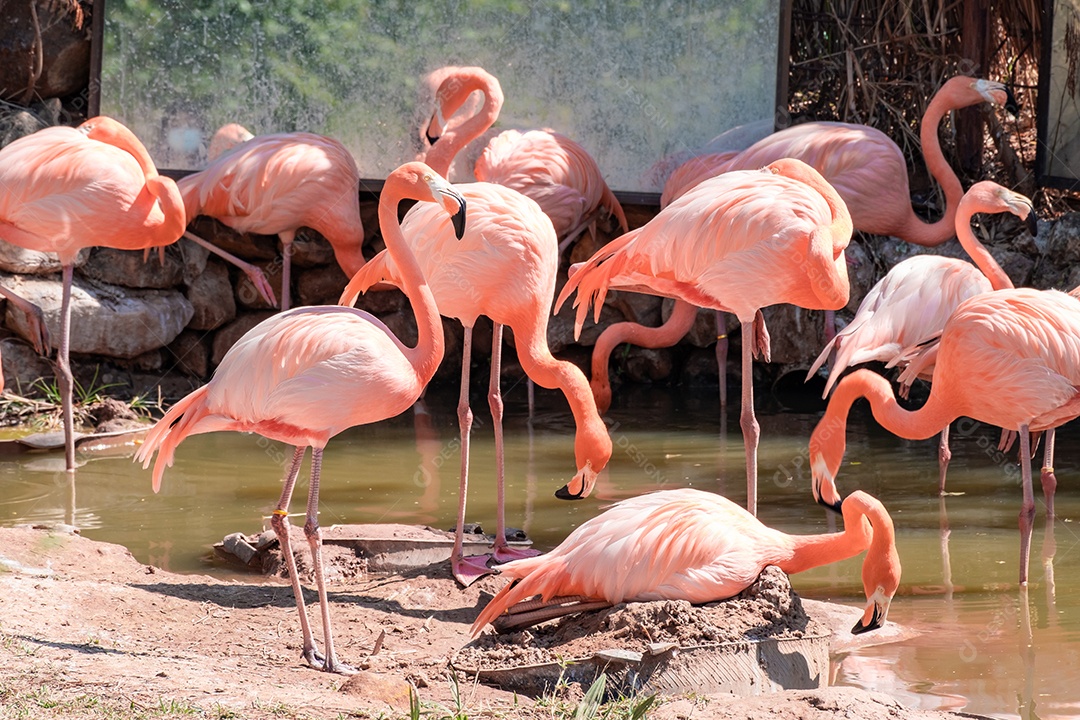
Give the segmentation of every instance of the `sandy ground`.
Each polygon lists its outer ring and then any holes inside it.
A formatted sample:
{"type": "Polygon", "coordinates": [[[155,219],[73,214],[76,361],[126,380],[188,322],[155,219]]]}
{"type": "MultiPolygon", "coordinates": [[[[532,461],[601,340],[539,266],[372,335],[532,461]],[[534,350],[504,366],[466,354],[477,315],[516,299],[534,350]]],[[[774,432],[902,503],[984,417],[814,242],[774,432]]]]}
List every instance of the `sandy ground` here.
{"type": "MultiPolygon", "coordinates": [[[[339,576],[328,589],[340,659],[364,669],[351,679],[309,669],[300,659],[300,630],[290,586],[282,579],[254,576],[237,581],[170,573],[138,563],[123,547],[88,540],[65,529],[0,528],[0,717],[65,718],[193,717],[292,718],[408,717],[409,683],[415,685],[423,709],[430,717],[571,718],[584,689],[574,683],[539,701],[461,679],[458,701],[448,678],[448,658],[469,641],[469,624],[502,581],[491,576],[462,591],[453,583],[445,563],[402,574],[363,574],[353,578],[339,576]],[[381,633],[386,632],[378,654],[368,657],[381,633]]],[[[885,718],[900,719],[961,717],[904,709],[889,697],[850,688],[788,691],[752,699],[700,694],[659,699],[647,713],[649,718],[885,718]]],[[[807,601],[807,611],[830,626],[850,627],[859,612],[856,608],[829,609],[807,601]]],[[[317,598],[313,590],[305,594],[313,607],[317,598]]]]}

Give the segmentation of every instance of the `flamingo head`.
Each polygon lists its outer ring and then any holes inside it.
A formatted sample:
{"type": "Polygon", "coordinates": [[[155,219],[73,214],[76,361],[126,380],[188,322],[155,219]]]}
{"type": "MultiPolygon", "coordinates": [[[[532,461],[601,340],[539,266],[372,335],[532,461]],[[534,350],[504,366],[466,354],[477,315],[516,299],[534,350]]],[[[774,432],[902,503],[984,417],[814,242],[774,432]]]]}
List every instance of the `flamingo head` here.
{"type": "Polygon", "coordinates": [[[611,457],[612,451],[612,442],[606,426],[598,415],[584,418],[579,425],[575,440],[575,454],[578,470],[574,477],[554,494],[557,498],[567,500],[582,499],[590,495],[595,485],[599,473],[605,469],[611,457]]]}
{"type": "Polygon", "coordinates": [[[862,579],[867,603],[862,616],[850,631],[854,634],[859,634],[882,627],[886,620],[891,601],[898,589],[901,573],[901,566],[895,544],[895,534],[892,520],[882,503],[875,498],[862,491],[855,491],[844,502],[845,529],[850,523],[861,522],[864,528],[869,527],[870,535],[867,552],[862,569],[862,579]]]}
{"type": "Polygon", "coordinates": [[[1010,89],[1002,83],[996,81],[960,75],[952,78],[944,84],[939,92],[944,94],[948,99],[949,108],[957,109],[987,102],[1003,107],[1010,112],[1014,113],[1019,110],[1016,101],[1010,89]]]}
{"type": "Polygon", "coordinates": [[[846,443],[843,426],[831,420],[827,414],[814,429],[809,444],[809,454],[812,476],[812,490],[816,502],[836,512],[840,512],[842,499],[835,485],[835,480],[844,452],[846,443]]]}
{"type": "Polygon", "coordinates": [[[424,172],[423,181],[427,183],[433,201],[441,205],[451,218],[457,239],[462,239],[465,230],[466,216],[466,201],[459,191],[435,171],[428,168],[424,172]]]}
{"type": "Polygon", "coordinates": [[[1027,197],[1011,190],[992,181],[980,181],[972,186],[961,201],[960,206],[967,204],[976,204],[975,212],[1008,212],[1025,221],[1027,229],[1032,236],[1037,235],[1037,226],[1038,218],[1035,213],[1032,201],[1027,197]]]}

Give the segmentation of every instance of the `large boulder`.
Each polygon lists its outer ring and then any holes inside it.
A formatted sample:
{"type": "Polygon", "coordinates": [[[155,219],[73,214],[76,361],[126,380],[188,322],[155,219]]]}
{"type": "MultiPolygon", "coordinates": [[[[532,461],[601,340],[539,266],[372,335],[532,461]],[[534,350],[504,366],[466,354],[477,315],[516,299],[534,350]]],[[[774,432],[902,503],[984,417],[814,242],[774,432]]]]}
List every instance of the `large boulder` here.
{"type": "MultiPolygon", "coordinates": [[[[193,314],[193,307],[182,294],[174,290],[137,290],[89,282],[77,277],[72,290],[70,352],[129,359],[169,344],[189,322],[193,314]]],[[[57,345],[61,336],[62,285],[59,277],[19,276],[0,276],[0,282],[29,301],[41,307],[50,334],[57,345]]],[[[24,338],[31,336],[23,313],[11,311],[6,312],[6,326],[24,338]]]]}
{"type": "Polygon", "coordinates": [[[6,338],[0,341],[0,357],[2,364],[6,391],[26,395],[31,393],[31,387],[37,379],[44,379],[47,383],[54,377],[54,365],[50,360],[38,354],[31,345],[18,338],[6,338]]]}
{"type": "Polygon", "coordinates": [[[206,262],[204,271],[188,283],[185,293],[186,297],[193,307],[193,316],[188,326],[191,330],[213,330],[236,318],[237,309],[228,269],[222,260],[215,260],[206,262]]]}
{"type": "MultiPolygon", "coordinates": [[[[13,273],[38,275],[55,273],[60,271],[62,267],[58,257],[55,253],[47,253],[25,248],[0,240],[0,270],[13,273]]],[[[76,255],[75,267],[79,267],[85,263],[90,255],[90,248],[85,248],[76,255]]]]}
{"type": "Polygon", "coordinates": [[[164,260],[160,248],[151,248],[148,256],[144,259],[145,253],[141,250],[120,250],[109,247],[93,247],[89,259],[80,269],[80,274],[97,282],[133,288],[146,288],[165,289],[175,287],[182,282],[185,268],[181,250],[174,245],[164,247],[164,260]]]}

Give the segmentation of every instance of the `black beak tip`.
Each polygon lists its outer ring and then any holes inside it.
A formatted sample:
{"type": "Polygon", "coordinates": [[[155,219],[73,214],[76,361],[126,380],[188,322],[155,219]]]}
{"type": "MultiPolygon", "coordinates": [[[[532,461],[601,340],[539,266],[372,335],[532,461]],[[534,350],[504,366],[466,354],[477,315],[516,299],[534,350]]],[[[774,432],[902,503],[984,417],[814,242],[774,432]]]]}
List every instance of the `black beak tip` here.
{"type": "Polygon", "coordinates": [[[1028,215],[1026,219],[1026,226],[1028,230],[1033,237],[1037,237],[1038,225],[1038,218],[1035,212],[1032,210],[1028,215]]]}
{"type": "Polygon", "coordinates": [[[850,631],[854,635],[862,634],[883,627],[883,619],[879,607],[875,604],[873,613],[870,621],[867,625],[863,625],[861,618],[850,631]]]}
{"type": "Polygon", "coordinates": [[[439,140],[440,136],[438,135],[433,136],[431,133],[431,127],[435,120],[434,114],[429,120],[429,122],[425,131],[425,136],[429,144],[433,145],[439,140]]]}
{"type": "Polygon", "coordinates": [[[462,201],[462,205],[460,210],[452,216],[452,223],[455,231],[456,239],[461,240],[465,232],[466,216],[464,201],[462,201]]]}
{"type": "Polygon", "coordinates": [[[1006,102],[1004,107],[1007,112],[1014,117],[1018,116],[1020,109],[1020,107],[1010,86],[1005,86],[1006,98],[1006,102]]]}
{"type": "Polygon", "coordinates": [[[835,503],[835,504],[826,502],[823,498],[819,497],[817,501],[821,506],[838,514],[842,515],[842,500],[835,503]]]}
{"type": "Polygon", "coordinates": [[[580,494],[574,494],[569,491],[568,485],[565,485],[554,492],[556,498],[563,500],[578,500],[582,499],[580,494]]]}

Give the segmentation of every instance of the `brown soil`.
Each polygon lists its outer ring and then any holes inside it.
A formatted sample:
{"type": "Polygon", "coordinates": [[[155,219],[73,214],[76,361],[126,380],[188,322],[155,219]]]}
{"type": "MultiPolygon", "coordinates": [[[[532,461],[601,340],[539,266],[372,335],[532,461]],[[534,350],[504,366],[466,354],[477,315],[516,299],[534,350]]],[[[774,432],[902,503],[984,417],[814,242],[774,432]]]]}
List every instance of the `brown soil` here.
{"type": "MultiPolygon", "coordinates": [[[[281,580],[252,576],[233,581],[197,575],[177,575],[138,563],[125,549],[61,531],[25,528],[0,529],[0,717],[67,718],[201,717],[270,718],[408,717],[408,681],[416,686],[425,711],[456,707],[447,675],[448,658],[469,641],[469,624],[502,581],[491,576],[464,590],[458,588],[442,562],[425,571],[337,580],[328,588],[339,657],[363,670],[351,679],[309,669],[300,659],[300,632],[290,586],[281,580]],[[369,654],[384,633],[380,651],[369,654]]],[[[650,718],[927,718],[957,718],[950,714],[904,710],[888,697],[849,688],[835,688],[819,691],[792,691],[762,698],[733,699],[729,697],[666,698],[649,711],[650,718]]],[[[653,631],[702,620],[715,628],[703,630],[720,638],[724,619],[715,608],[688,608],[679,603],[655,603],[625,607],[590,617],[588,628],[605,625],[613,632],[645,625],[653,631]]],[[[582,688],[566,687],[563,697],[541,702],[462,680],[461,701],[470,717],[555,718],[559,701],[571,709],[582,688]]],[[[308,590],[305,597],[314,608],[317,596],[308,590]]],[[[761,603],[761,598],[742,598],[737,603],[761,603]]],[[[318,638],[318,613],[312,614],[318,638]]]]}

